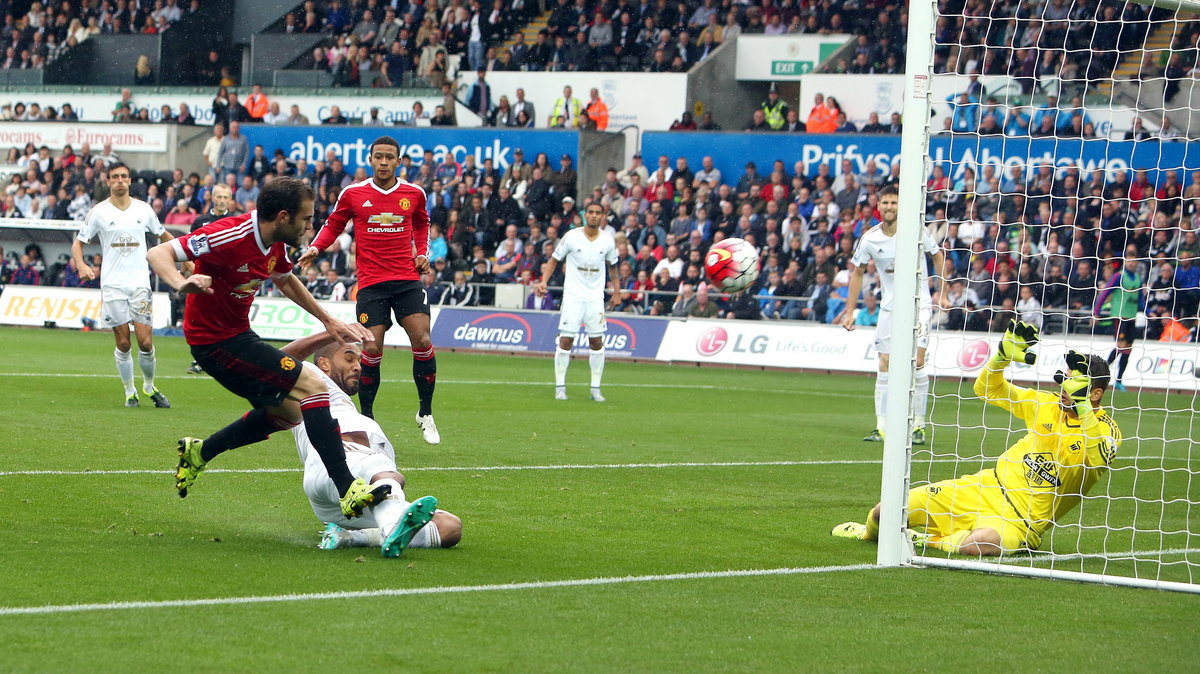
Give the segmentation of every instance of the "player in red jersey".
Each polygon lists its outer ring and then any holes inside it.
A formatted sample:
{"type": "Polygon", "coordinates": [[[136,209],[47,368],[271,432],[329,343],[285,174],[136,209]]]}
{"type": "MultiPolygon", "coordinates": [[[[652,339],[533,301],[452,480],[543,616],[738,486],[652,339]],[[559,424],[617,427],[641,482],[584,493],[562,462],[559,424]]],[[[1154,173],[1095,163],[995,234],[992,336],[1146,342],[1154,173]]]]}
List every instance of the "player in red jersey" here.
{"type": "Polygon", "coordinates": [[[356,310],[360,323],[372,332],[375,341],[365,343],[361,359],[361,385],[359,394],[362,414],[373,418],[373,406],[379,387],[384,334],[391,326],[392,313],[411,340],[413,359],[413,376],[419,399],[419,410],[415,418],[428,444],[439,444],[440,436],[432,415],[432,402],[436,380],[436,359],[430,335],[430,308],[420,275],[431,272],[428,259],[429,225],[425,193],[420,186],[396,178],[400,145],[392,137],[382,136],[371,142],[369,162],[375,174],[372,179],[353,184],[341,191],[333,211],[307,251],[299,258],[297,265],[303,270],[343,232],[348,222],[353,220],[358,266],[358,290],[356,310]]]}
{"type": "Polygon", "coordinates": [[[269,277],[283,294],[318,319],[339,342],[372,341],[369,330],[334,319],[308,292],[304,283],[293,275],[285,244],[298,246],[312,221],[314,196],[312,189],[299,180],[278,178],[263,187],[252,213],[220,219],[184,236],[159,245],[148,252],[147,259],[161,279],[186,296],[183,330],[195,361],[224,387],[249,401],[254,408],[239,419],[205,439],[188,438],[180,439],[176,486],[182,498],[209,461],[220,453],[267,439],[272,432],[305,423],[309,438],[341,494],[341,511],[348,517],[360,516],[364,508],[387,496],[391,489],[385,485],[373,487],[353,477],[347,465],[338,427],[330,413],[328,388],[320,378],[305,370],[289,355],[269,345],[250,329],[249,311],[260,284],[269,277]],[[195,273],[185,279],[176,267],[177,261],[195,261],[195,273]]]}

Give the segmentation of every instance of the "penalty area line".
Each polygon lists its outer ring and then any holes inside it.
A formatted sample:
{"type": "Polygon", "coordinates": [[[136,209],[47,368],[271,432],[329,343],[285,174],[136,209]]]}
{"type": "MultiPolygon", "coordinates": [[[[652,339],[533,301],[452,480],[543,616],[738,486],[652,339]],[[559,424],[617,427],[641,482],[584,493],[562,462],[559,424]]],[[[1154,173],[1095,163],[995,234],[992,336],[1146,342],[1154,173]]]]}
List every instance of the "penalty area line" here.
{"type": "Polygon", "coordinates": [[[800,575],[866,570],[880,568],[872,564],[850,565],[676,573],[637,576],[607,577],[478,585],[425,587],[333,592],[174,600],[73,604],[19,607],[0,607],[0,616],[70,613],[165,608],[187,608],[209,606],[240,605],[411,596],[534,590],[694,580],[800,575]]]}

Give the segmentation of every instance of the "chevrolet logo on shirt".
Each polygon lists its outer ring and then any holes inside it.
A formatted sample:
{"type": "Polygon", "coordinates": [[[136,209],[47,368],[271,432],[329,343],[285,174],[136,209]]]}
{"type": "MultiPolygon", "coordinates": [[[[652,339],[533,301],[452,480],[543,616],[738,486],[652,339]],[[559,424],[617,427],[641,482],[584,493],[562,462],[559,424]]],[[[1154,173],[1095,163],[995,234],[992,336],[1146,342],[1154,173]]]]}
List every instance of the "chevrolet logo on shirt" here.
{"type": "Polygon", "coordinates": [[[396,225],[403,225],[406,219],[405,215],[397,215],[389,212],[375,215],[369,218],[367,231],[373,233],[396,233],[405,231],[405,227],[396,225]]]}

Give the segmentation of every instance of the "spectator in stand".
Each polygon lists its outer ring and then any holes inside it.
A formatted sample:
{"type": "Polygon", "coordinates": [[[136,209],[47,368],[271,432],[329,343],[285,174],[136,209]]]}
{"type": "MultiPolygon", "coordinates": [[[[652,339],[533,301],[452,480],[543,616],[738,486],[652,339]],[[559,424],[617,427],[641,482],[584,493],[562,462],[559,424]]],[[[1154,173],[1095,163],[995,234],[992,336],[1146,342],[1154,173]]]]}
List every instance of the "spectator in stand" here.
{"type": "Polygon", "coordinates": [[[149,57],[143,54],[138,56],[134,69],[133,78],[135,86],[149,86],[155,83],[154,73],[151,67],[149,57]]]}
{"type": "Polygon", "coordinates": [[[344,116],[343,116],[340,108],[337,104],[330,107],[330,114],[320,123],[324,125],[344,125],[349,124],[349,120],[344,116]]]}
{"type": "MultiPolygon", "coordinates": [[[[250,152],[248,140],[240,132],[240,122],[232,121],[229,126],[229,134],[219,141],[218,154],[216,165],[222,179],[231,174],[239,178],[244,174],[250,152]]],[[[217,133],[215,126],[213,133],[217,133]]]]}
{"type": "Polygon", "coordinates": [[[771,126],[767,123],[764,111],[760,107],[753,111],[751,119],[746,125],[743,130],[749,132],[768,132],[772,131],[771,126]]]}
{"type": "Polygon", "coordinates": [[[15,285],[41,285],[41,274],[34,266],[32,257],[28,254],[23,254],[20,258],[20,265],[13,271],[9,282],[15,285]]]}
{"type": "Polygon", "coordinates": [[[609,121],[609,111],[608,107],[600,97],[597,87],[590,90],[590,99],[583,110],[582,117],[586,121],[581,124],[582,127],[602,131],[607,129],[609,121]]]}
{"type": "Polygon", "coordinates": [[[176,227],[180,228],[185,232],[189,232],[192,224],[198,215],[190,206],[188,201],[184,199],[178,199],[175,203],[173,208],[165,219],[164,224],[168,227],[176,227]]]}
{"type": "Polygon", "coordinates": [[[814,96],[814,104],[805,123],[808,133],[834,133],[837,128],[837,112],[827,104],[825,96],[819,93],[814,96]]]}
{"type": "MultiPolygon", "coordinates": [[[[256,83],[252,85],[252,92],[246,101],[245,106],[250,122],[263,122],[265,117],[271,110],[271,104],[267,97],[264,93],[260,84],[256,83]]],[[[274,111],[278,114],[278,108],[274,111]]]]}

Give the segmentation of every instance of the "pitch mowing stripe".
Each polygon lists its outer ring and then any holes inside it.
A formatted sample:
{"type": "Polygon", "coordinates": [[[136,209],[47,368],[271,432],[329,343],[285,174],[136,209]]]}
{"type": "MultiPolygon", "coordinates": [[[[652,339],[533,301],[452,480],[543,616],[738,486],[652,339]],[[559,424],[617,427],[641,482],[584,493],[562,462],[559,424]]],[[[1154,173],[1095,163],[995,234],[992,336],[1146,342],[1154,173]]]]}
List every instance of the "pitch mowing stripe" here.
{"type": "Polygon", "coordinates": [[[550,581],[458,586],[443,586],[279,595],[268,595],[199,599],[54,605],[25,607],[0,607],[0,616],[164,608],[187,608],[203,606],[234,605],[429,595],[508,591],[533,590],[573,587],[583,587],[690,580],[800,575],[865,570],[881,568],[871,564],[850,565],[699,572],[616,577],[604,577],[550,581]]]}
{"type": "MultiPolygon", "coordinates": [[[[762,392],[757,388],[707,385],[644,383],[606,383],[603,388],[690,389],[747,392],[762,392]]],[[[553,387],[553,383],[549,381],[460,380],[439,379],[437,384],[444,385],[515,386],[553,387]]],[[[113,378],[112,374],[86,373],[42,373],[26,372],[6,373],[0,372],[0,377],[75,378],[113,378]]],[[[789,393],[805,395],[820,395],[826,397],[865,398],[873,397],[873,393],[850,393],[795,389],[776,391],[780,393],[789,393]]],[[[186,375],[157,375],[154,380],[183,380],[199,382],[210,382],[214,381],[206,376],[186,375]]],[[[381,379],[382,383],[411,383],[412,379],[381,379]]]]}
{"type": "MultiPolygon", "coordinates": [[[[842,460],[806,460],[703,462],[637,463],[613,464],[576,464],[497,466],[465,466],[397,467],[400,471],[447,472],[534,471],[576,470],[700,468],[721,467],[782,467],[840,465],[880,465],[883,461],[870,459],[842,460]]],[[[147,469],[69,470],[32,470],[0,471],[0,477],[25,476],[72,476],[105,475],[174,474],[173,470],[147,469]]],[[[248,474],[263,473],[303,473],[303,468],[263,468],[244,469],[209,469],[206,473],[248,474]]],[[[1142,456],[1124,459],[1128,461],[1148,460],[1155,461],[1170,460],[1191,461],[1186,457],[1142,456]]],[[[919,463],[962,463],[957,459],[937,459],[919,463]]]]}

